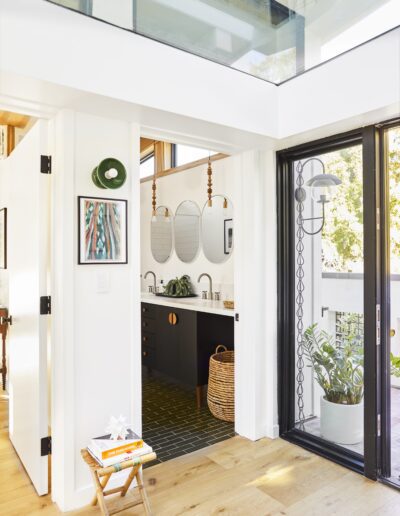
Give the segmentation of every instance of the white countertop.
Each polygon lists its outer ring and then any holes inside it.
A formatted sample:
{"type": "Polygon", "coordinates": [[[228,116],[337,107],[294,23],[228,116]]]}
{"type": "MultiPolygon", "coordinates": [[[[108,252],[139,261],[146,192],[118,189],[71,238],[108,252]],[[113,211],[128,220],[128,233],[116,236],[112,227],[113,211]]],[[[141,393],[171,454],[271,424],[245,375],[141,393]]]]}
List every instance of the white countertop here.
{"type": "Polygon", "coordinates": [[[204,300],[199,297],[176,299],[157,296],[151,293],[143,293],[142,291],[141,298],[142,302],[165,306],[202,312],[233,317],[235,313],[234,310],[225,308],[222,301],[218,301],[204,300]]]}

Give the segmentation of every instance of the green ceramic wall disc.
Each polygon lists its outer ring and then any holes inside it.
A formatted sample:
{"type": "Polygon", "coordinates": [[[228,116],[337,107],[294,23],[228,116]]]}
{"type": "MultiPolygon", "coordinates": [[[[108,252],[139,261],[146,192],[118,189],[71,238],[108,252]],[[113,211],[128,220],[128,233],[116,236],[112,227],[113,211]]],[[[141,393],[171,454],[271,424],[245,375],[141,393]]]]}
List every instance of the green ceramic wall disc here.
{"type": "Polygon", "coordinates": [[[92,173],[92,177],[94,184],[100,188],[105,189],[116,189],[121,187],[125,183],[126,179],[126,170],[123,164],[118,160],[114,158],[107,158],[102,160],[98,166],[94,169],[92,173]]]}

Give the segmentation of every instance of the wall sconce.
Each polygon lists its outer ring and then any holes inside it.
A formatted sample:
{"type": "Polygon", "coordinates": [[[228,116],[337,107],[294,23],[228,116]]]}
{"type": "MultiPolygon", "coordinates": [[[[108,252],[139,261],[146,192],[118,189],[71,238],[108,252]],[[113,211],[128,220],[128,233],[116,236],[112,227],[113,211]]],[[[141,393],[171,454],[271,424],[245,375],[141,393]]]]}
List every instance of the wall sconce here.
{"type": "Polygon", "coordinates": [[[118,189],[125,183],[127,175],[126,170],[123,164],[118,160],[114,158],[107,158],[102,160],[98,166],[93,169],[92,174],[92,178],[93,182],[98,188],[105,189],[118,189]]]}
{"type": "Polygon", "coordinates": [[[296,181],[297,187],[295,191],[295,198],[299,205],[298,208],[298,224],[302,226],[302,230],[309,235],[315,235],[321,232],[325,223],[325,205],[331,201],[335,188],[341,184],[341,180],[335,175],[326,173],[324,163],[318,158],[312,157],[303,162],[299,161],[296,168],[297,176],[297,180],[296,181]],[[322,173],[314,176],[305,183],[305,186],[310,188],[311,196],[314,201],[322,206],[322,216],[318,217],[303,218],[302,214],[303,210],[303,205],[307,197],[306,191],[303,186],[304,184],[303,173],[305,165],[312,161],[316,161],[320,163],[322,167],[322,173]],[[321,225],[318,230],[312,232],[308,231],[304,228],[304,222],[321,220],[321,225]]]}

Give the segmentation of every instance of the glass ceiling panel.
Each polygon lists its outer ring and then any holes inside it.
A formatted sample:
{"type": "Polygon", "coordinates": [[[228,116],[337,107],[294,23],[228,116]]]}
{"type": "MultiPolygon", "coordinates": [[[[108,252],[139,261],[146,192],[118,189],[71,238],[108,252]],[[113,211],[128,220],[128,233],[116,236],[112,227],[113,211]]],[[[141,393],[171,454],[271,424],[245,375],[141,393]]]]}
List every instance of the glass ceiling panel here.
{"type": "Polygon", "coordinates": [[[84,0],[48,0],[169,45],[277,84],[289,79],[400,25],[400,0],[279,0],[175,0],[84,0]]]}

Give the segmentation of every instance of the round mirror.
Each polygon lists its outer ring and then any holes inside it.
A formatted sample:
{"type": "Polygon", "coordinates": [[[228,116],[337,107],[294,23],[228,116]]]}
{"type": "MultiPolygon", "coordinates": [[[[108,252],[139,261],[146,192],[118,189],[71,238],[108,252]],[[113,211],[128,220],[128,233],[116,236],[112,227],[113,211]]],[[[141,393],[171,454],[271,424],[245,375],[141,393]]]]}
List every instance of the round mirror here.
{"type": "Polygon", "coordinates": [[[211,263],[221,263],[227,260],[233,251],[234,234],[233,217],[233,206],[231,202],[227,197],[216,195],[212,197],[212,205],[208,206],[208,200],[203,208],[201,229],[203,250],[206,257],[211,263]]]}
{"type": "Polygon", "coordinates": [[[170,210],[164,206],[159,206],[156,211],[156,215],[151,218],[151,249],[154,259],[159,263],[165,263],[171,255],[173,243],[173,236],[172,238],[173,227],[172,218],[170,210]]]}
{"type": "Polygon", "coordinates": [[[182,262],[191,263],[196,257],[198,253],[200,245],[200,221],[201,213],[197,204],[192,201],[183,201],[177,208],[174,219],[174,232],[175,250],[177,255],[182,262]]]}

